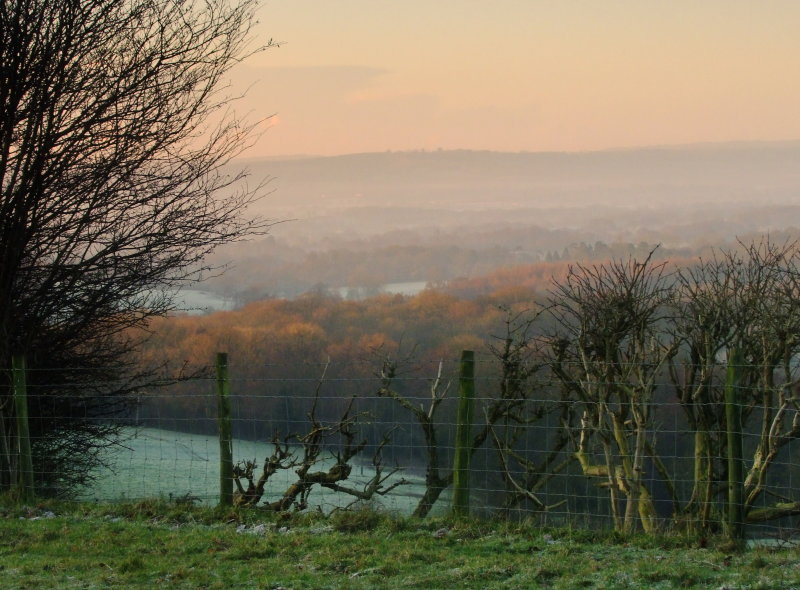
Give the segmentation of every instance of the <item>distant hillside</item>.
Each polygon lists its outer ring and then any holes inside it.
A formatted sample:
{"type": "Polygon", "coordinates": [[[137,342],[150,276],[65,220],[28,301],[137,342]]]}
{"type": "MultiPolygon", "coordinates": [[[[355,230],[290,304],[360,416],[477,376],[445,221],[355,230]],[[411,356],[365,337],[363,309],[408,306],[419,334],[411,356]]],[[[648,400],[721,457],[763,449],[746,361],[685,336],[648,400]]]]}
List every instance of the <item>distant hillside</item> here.
{"type": "Polygon", "coordinates": [[[442,209],[501,209],[600,206],[652,206],[766,202],[771,204],[797,203],[800,193],[800,142],[716,144],[577,153],[506,153],[470,151],[396,152],[358,154],[332,157],[244,160],[256,177],[271,176],[274,192],[263,205],[267,213],[296,217],[331,209],[378,206],[442,209]]]}
{"type": "Polygon", "coordinates": [[[457,278],[471,279],[504,268],[550,260],[586,259],[585,251],[611,247],[617,254],[661,244],[663,250],[686,256],[745,237],[762,235],[796,237],[800,226],[800,143],[708,145],[570,154],[448,151],[359,154],[335,157],[250,160],[254,176],[273,175],[272,193],[257,206],[267,218],[290,221],[274,226],[266,238],[219,248],[209,262],[230,268],[223,277],[209,281],[205,287],[220,295],[245,300],[269,295],[290,296],[322,287],[374,290],[387,283],[448,281],[457,278]]]}

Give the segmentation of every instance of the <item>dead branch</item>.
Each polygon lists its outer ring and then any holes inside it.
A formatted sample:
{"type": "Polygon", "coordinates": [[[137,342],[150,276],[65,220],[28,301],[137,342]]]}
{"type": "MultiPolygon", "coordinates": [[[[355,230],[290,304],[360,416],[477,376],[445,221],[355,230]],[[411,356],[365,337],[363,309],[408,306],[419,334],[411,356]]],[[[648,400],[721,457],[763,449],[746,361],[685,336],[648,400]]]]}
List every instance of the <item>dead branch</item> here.
{"type": "MultiPolygon", "coordinates": [[[[515,453],[501,442],[493,427],[489,426],[489,430],[497,450],[501,465],[504,480],[511,485],[517,495],[532,502],[538,511],[545,512],[558,508],[566,503],[567,498],[553,504],[547,505],[536,495],[530,487],[521,485],[512,474],[508,461],[507,456],[513,456],[516,460],[524,462],[530,468],[532,464],[515,453]]],[[[568,462],[564,462],[559,471],[568,465],[568,462]]],[[[556,473],[553,471],[550,475],[550,477],[556,473]]],[[[532,472],[529,468],[528,473],[532,472]]]]}
{"type": "Polygon", "coordinates": [[[257,482],[254,481],[254,473],[257,465],[255,460],[237,463],[233,468],[234,482],[237,490],[234,496],[234,505],[254,506],[263,498],[265,484],[274,474],[281,470],[290,469],[297,465],[290,451],[289,440],[293,437],[286,437],[282,442],[277,434],[273,437],[274,453],[265,460],[262,473],[257,482]],[[241,481],[244,478],[247,482],[247,489],[243,488],[241,481]]]}

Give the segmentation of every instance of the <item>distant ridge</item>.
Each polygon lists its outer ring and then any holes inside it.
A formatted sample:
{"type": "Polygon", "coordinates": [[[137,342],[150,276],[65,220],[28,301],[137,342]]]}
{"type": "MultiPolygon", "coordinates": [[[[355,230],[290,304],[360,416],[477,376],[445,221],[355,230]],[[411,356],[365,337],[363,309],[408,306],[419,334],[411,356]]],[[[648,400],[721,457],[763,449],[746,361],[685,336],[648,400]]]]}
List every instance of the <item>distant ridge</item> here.
{"type": "Polygon", "coordinates": [[[380,152],[327,156],[297,156],[286,159],[242,159],[256,177],[273,177],[270,187],[275,190],[264,203],[264,214],[293,217],[315,211],[369,206],[444,209],[465,209],[608,206],[615,207],[647,207],[743,203],[796,204],[800,198],[800,141],[764,142],[755,141],[662,146],[583,152],[502,152],[463,150],[380,152]]]}
{"type": "Polygon", "coordinates": [[[236,162],[247,163],[265,161],[293,161],[317,159],[337,159],[367,156],[389,156],[427,154],[485,154],[521,156],[539,155],[548,156],[556,155],[565,156],[583,156],[597,154],[622,154],[635,152],[672,151],[716,151],[763,149],[800,149],[800,139],[794,140],[749,140],[698,142],[677,144],[658,144],[624,147],[616,147],[592,150],[529,150],[513,151],[470,149],[433,149],[391,150],[371,152],[358,152],[328,155],[314,154],[295,154],[262,156],[237,158],[236,162]]]}

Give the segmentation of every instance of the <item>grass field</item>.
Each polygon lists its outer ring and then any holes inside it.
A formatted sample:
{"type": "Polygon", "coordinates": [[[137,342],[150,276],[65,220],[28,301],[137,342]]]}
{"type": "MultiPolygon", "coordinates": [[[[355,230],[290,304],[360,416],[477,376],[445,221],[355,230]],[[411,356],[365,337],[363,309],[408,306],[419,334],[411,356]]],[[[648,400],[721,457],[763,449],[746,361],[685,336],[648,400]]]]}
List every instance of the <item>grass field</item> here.
{"type": "Polygon", "coordinates": [[[456,522],[444,519],[418,520],[390,517],[374,511],[337,512],[327,519],[318,514],[273,515],[254,510],[219,510],[155,501],[128,504],[41,504],[34,508],[0,504],[0,586],[5,590],[28,588],[136,588],[259,589],[530,588],[650,588],[783,589],[800,588],[800,556],[797,549],[773,547],[734,552],[709,540],[668,537],[625,537],[612,533],[534,528],[523,523],[481,522],[456,522]]]}
{"type": "MultiPolygon", "coordinates": [[[[93,484],[80,492],[80,499],[91,501],[108,501],[131,500],[156,497],[171,498],[191,497],[208,504],[216,504],[219,496],[219,443],[216,437],[150,428],[123,431],[124,446],[109,450],[104,458],[111,468],[96,471],[93,484]]],[[[410,514],[424,490],[423,479],[402,471],[397,477],[403,477],[410,483],[377,500],[381,508],[400,514],[410,514]]],[[[255,459],[261,461],[274,450],[268,443],[235,439],[233,443],[234,461],[255,459]]],[[[350,503],[354,498],[316,487],[312,493],[310,505],[329,511],[335,507],[350,503]]],[[[270,480],[266,489],[265,499],[275,499],[286,490],[294,475],[293,469],[276,473],[270,480]]],[[[374,473],[371,464],[355,463],[350,480],[357,483],[367,481],[374,473]]],[[[326,461],[320,462],[319,469],[327,469],[332,462],[329,456],[326,461]]],[[[449,491],[440,501],[443,506],[449,503],[449,491]]]]}

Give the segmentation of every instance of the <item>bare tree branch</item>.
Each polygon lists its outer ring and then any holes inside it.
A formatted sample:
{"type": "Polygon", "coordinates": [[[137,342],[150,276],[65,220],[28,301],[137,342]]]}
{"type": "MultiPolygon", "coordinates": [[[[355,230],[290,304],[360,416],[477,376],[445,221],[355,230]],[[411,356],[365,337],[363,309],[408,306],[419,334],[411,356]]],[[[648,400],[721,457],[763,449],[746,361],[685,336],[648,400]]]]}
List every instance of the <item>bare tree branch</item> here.
{"type": "MultiPolygon", "coordinates": [[[[230,107],[234,99],[224,87],[229,70],[238,62],[273,43],[253,44],[250,38],[256,0],[92,0],[4,0],[0,5],[0,363],[7,368],[11,354],[26,354],[38,405],[30,410],[44,419],[34,424],[40,491],[54,491],[47,482],[68,488],[86,478],[96,442],[108,441],[115,430],[113,418],[128,406],[129,396],[149,375],[135,372],[132,355],[140,339],[130,330],[145,328],[149,319],[175,309],[175,288],[198,278],[209,265],[203,261],[217,246],[267,231],[269,221],[243,216],[244,208],[264,194],[262,182],[246,183],[247,172],[235,170],[230,161],[252,143],[256,124],[238,121],[230,107]]],[[[14,436],[6,382],[0,384],[0,437],[14,436]]],[[[15,477],[6,453],[0,453],[0,489],[7,487],[15,477]]]]}

